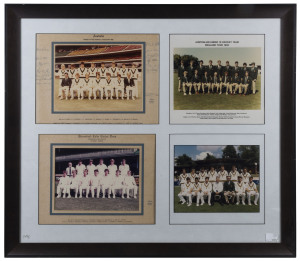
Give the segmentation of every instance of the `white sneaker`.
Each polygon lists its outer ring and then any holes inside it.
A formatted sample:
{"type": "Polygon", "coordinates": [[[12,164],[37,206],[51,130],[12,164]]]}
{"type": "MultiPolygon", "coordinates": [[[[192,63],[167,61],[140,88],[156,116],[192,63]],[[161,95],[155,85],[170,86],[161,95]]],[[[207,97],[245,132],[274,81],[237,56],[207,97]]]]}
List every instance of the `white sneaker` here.
{"type": "Polygon", "coordinates": [[[245,202],[242,202],[243,205],[245,205],[245,202]]]}
{"type": "Polygon", "coordinates": [[[201,206],[205,205],[203,204],[205,203],[201,203],[201,206]]]}
{"type": "Polygon", "coordinates": [[[122,199],[124,199],[124,196],[122,194],[122,199]]]}
{"type": "Polygon", "coordinates": [[[191,93],[188,94],[191,95],[191,93]]]}
{"type": "Polygon", "coordinates": [[[220,96],[222,93],[219,93],[220,96]]]}
{"type": "Polygon", "coordinates": [[[106,97],[106,100],[108,100],[108,97],[106,97]]]}
{"type": "Polygon", "coordinates": [[[96,100],[96,97],[93,99],[96,100]]]}
{"type": "Polygon", "coordinates": [[[108,198],[110,199],[111,198],[109,194],[108,198]]]}
{"type": "Polygon", "coordinates": [[[253,204],[249,203],[248,206],[249,204],[249,206],[253,204]]]}
{"type": "Polygon", "coordinates": [[[135,199],[138,197],[134,196],[135,199]]]}
{"type": "Polygon", "coordinates": [[[255,205],[257,206],[258,205],[255,201],[254,204],[255,205]]]}
{"type": "Polygon", "coordinates": [[[63,198],[65,198],[65,194],[64,193],[63,198]]]}
{"type": "Polygon", "coordinates": [[[115,195],[113,195],[113,198],[115,198],[115,195]]]}
{"type": "Polygon", "coordinates": [[[90,100],[91,100],[90,96],[89,99],[90,100]]]}
{"type": "Polygon", "coordinates": [[[132,96],[132,100],[135,100],[134,96],[133,98],[132,96]]]}
{"type": "Polygon", "coordinates": [[[127,194],[126,198],[128,199],[129,197],[127,194]]]}
{"type": "Polygon", "coordinates": [[[184,93],[184,96],[186,96],[186,93],[184,93]]]}
{"type": "Polygon", "coordinates": [[[77,195],[75,195],[75,198],[77,198],[77,195]]]}
{"type": "Polygon", "coordinates": [[[67,198],[71,198],[70,194],[67,198]]]}
{"type": "Polygon", "coordinates": [[[88,196],[85,197],[88,198],[88,196]]]}
{"type": "Polygon", "coordinates": [[[228,93],[225,94],[228,95],[228,93]]]}
{"type": "Polygon", "coordinates": [[[211,203],[208,203],[209,206],[211,206],[211,203]]]}
{"type": "Polygon", "coordinates": [[[105,198],[105,196],[102,196],[102,198],[105,198]]]}
{"type": "Polygon", "coordinates": [[[190,203],[186,206],[190,207],[192,204],[190,203]]]}
{"type": "Polygon", "coordinates": [[[58,195],[57,198],[60,198],[62,196],[58,195]]]}
{"type": "Polygon", "coordinates": [[[181,203],[182,205],[186,203],[186,201],[184,201],[181,203]]]}
{"type": "Polygon", "coordinates": [[[199,203],[197,203],[196,205],[198,208],[199,204],[199,203]]]}
{"type": "Polygon", "coordinates": [[[237,202],[236,205],[239,205],[239,202],[237,202]]]}

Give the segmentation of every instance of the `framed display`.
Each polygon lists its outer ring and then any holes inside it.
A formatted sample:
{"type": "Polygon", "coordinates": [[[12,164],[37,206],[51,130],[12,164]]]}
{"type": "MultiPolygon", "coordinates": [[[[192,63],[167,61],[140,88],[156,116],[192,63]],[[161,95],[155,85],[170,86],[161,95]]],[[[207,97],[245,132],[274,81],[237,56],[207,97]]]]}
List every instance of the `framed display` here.
{"type": "Polygon", "coordinates": [[[29,5],[7,4],[5,8],[6,29],[5,110],[5,256],[10,257],[273,257],[296,257],[295,116],[296,5],[118,5],[60,5],[29,5]]]}

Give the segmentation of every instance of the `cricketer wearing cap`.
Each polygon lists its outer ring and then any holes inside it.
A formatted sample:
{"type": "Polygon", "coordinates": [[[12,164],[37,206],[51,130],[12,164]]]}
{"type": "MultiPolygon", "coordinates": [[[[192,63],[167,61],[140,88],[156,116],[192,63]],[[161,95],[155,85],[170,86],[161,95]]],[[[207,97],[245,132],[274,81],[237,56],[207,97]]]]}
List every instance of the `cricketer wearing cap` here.
{"type": "Polygon", "coordinates": [[[94,173],[95,168],[96,168],[94,164],[93,165],[93,160],[91,159],[90,158],[89,163],[86,167],[87,171],[88,169],[88,173],[86,174],[90,175],[89,174],[93,175],[94,173]]]}
{"type": "Polygon", "coordinates": [[[211,206],[211,198],[212,188],[212,184],[213,183],[209,182],[209,177],[207,177],[206,176],[204,184],[203,182],[202,185],[202,191],[200,196],[201,198],[201,205],[204,205],[205,201],[204,203],[204,198],[208,197],[208,205],[211,206]]]}
{"type": "Polygon", "coordinates": [[[240,175],[238,178],[238,182],[235,183],[235,189],[237,201],[236,205],[239,205],[240,199],[241,197],[242,199],[242,204],[245,205],[245,187],[243,181],[242,183],[242,178],[240,175]]]}
{"type": "Polygon", "coordinates": [[[67,172],[65,171],[63,171],[63,176],[59,178],[59,182],[57,188],[57,198],[60,198],[61,197],[61,193],[63,193],[63,198],[65,198],[65,196],[68,191],[68,187],[70,183],[70,179],[67,175],[67,172]]]}
{"type": "Polygon", "coordinates": [[[75,78],[76,79],[73,79],[70,91],[71,95],[71,100],[75,99],[74,98],[74,92],[78,93],[77,94],[78,100],[80,99],[81,95],[81,90],[83,86],[83,80],[79,78],[79,73],[76,73],[75,78]]]}
{"type": "Polygon", "coordinates": [[[256,63],[252,62],[250,72],[250,77],[252,80],[252,91],[254,95],[256,92],[256,84],[258,72],[257,67],[256,69],[255,64],[256,63]]]}
{"type": "Polygon", "coordinates": [[[104,175],[102,179],[101,180],[101,186],[103,195],[102,198],[105,198],[106,190],[109,192],[107,192],[108,198],[110,198],[112,183],[112,179],[110,174],[109,176],[109,170],[107,169],[105,169],[104,175]]]}
{"type": "Polygon", "coordinates": [[[83,175],[80,179],[79,192],[80,195],[79,198],[82,198],[82,194],[83,190],[85,190],[86,196],[87,199],[88,197],[88,196],[90,188],[90,178],[88,177],[88,173],[87,169],[85,169],[83,175]]]}
{"type": "Polygon", "coordinates": [[[79,160],[78,165],[76,165],[76,167],[77,175],[81,177],[82,175],[83,177],[83,173],[86,168],[84,164],[82,164],[82,160],[79,160]]]}
{"type": "Polygon", "coordinates": [[[106,168],[107,170],[107,167],[104,163],[103,159],[101,158],[99,161],[99,163],[96,167],[98,170],[100,176],[104,176],[105,170],[106,168]]]}
{"type": "Polygon", "coordinates": [[[247,183],[246,189],[248,200],[248,205],[251,205],[251,196],[254,196],[255,197],[254,201],[254,205],[258,205],[257,204],[259,197],[259,193],[257,189],[256,185],[253,181],[253,177],[250,177],[249,180],[248,185],[247,183]]]}
{"type": "Polygon", "coordinates": [[[101,177],[99,175],[98,169],[95,169],[94,171],[94,175],[91,176],[90,180],[91,190],[92,198],[94,198],[95,194],[95,188],[96,190],[96,197],[99,198],[100,193],[101,179],[100,181],[101,177]]]}
{"type": "Polygon", "coordinates": [[[122,162],[120,166],[119,164],[120,175],[122,175],[126,176],[128,172],[130,169],[129,165],[127,163],[126,165],[126,160],[124,159],[122,159],[122,162]]]}
{"type": "Polygon", "coordinates": [[[123,101],[124,93],[124,80],[122,79],[120,74],[118,74],[117,76],[117,80],[116,78],[115,81],[114,87],[115,85],[116,99],[120,98],[119,97],[119,92],[121,92],[121,98],[123,101]]]}
{"type": "Polygon", "coordinates": [[[131,171],[129,170],[126,175],[123,182],[124,186],[124,192],[127,196],[128,199],[130,196],[130,191],[132,188],[133,192],[134,198],[137,198],[137,187],[134,177],[132,175],[131,171]]]}
{"type": "Polygon", "coordinates": [[[188,176],[188,174],[187,174],[185,169],[182,169],[182,173],[179,175],[179,179],[181,186],[181,188],[183,188],[185,183],[186,183],[188,176]]]}
{"type": "Polygon", "coordinates": [[[66,169],[67,176],[72,176],[72,174],[73,170],[74,170],[76,169],[72,166],[72,162],[70,162],[69,161],[68,166],[66,169]]]}
{"type": "Polygon", "coordinates": [[[79,176],[77,176],[77,172],[75,169],[72,173],[73,176],[70,179],[70,184],[68,188],[68,198],[71,198],[70,191],[71,189],[75,190],[75,197],[76,199],[78,194],[80,183],[81,185],[81,180],[79,176]]]}
{"type": "Polygon", "coordinates": [[[223,187],[224,195],[226,203],[229,204],[229,199],[227,198],[231,197],[231,201],[233,205],[234,204],[235,194],[235,185],[233,181],[231,181],[231,176],[228,175],[227,178],[226,182],[224,182],[223,187]]]}
{"type": "Polygon", "coordinates": [[[192,203],[190,202],[189,201],[189,197],[190,191],[191,190],[193,186],[190,182],[190,178],[188,176],[186,179],[186,183],[182,185],[181,190],[181,191],[178,195],[179,198],[181,202],[181,204],[185,204],[186,202],[185,197],[187,197],[188,198],[188,202],[187,202],[189,206],[192,203]]]}
{"type": "MultiPolygon", "coordinates": [[[[68,72],[66,69],[64,64],[61,64],[61,67],[58,71],[56,75],[57,76],[58,76],[60,80],[59,82],[59,86],[61,86],[62,81],[65,77],[65,73],[69,73],[68,72]]],[[[59,88],[58,98],[59,97],[63,96],[62,95],[62,89],[59,88]]]]}
{"type": "Polygon", "coordinates": [[[201,184],[199,182],[198,176],[197,178],[196,176],[194,184],[192,184],[192,187],[189,192],[189,205],[187,206],[191,206],[192,202],[192,198],[194,197],[198,197],[196,199],[196,206],[199,206],[199,201],[201,196],[200,192],[201,194],[201,184]]]}
{"type": "Polygon", "coordinates": [[[223,207],[223,200],[224,196],[223,191],[223,185],[221,181],[220,183],[220,178],[219,175],[216,179],[216,182],[213,183],[213,188],[211,198],[211,203],[213,206],[215,201],[219,201],[219,202],[223,207]]]}
{"type": "Polygon", "coordinates": [[[222,165],[220,171],[219,170],[218,175],[219,177],[221,182],[225,182],[227,180],[228,172],[225,170],[224,165],[222,165]]]}
{"type": "Polygon", "coordinates": [[[77,71],[77,73],[79,73],[80,78],[84,79],[85,78],[87,73],[88,73],[88,69],[85,67],[84,62],[81,62],[80,66],[77,71]]]}

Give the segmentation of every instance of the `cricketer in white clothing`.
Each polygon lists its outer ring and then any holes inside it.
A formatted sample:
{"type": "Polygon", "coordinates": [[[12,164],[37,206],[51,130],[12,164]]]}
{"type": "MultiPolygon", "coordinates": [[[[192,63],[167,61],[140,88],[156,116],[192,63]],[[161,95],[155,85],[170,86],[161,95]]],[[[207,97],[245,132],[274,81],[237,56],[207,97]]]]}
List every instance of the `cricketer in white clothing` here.
{"type": "Polygon", "coordinates": [[[80,66],[77,71],[79,74],[80,78],[85,78],[86,74],[88,73],[88,69],[86,67],[85,69],[84,62],[81,62],[80,66]]]}
{"type": "Polygon", "coordinates": [[[203,169],[205,168],[201,168],[200,172],[198,176],[199,177],[199,181],[200,183],[204,183],[205,181],[206,176],[207,178],[207,172],[203,169]]]}
{"type": "Polygon", "coordinates": [[[110,165],[108,166],[109,174],[113,174],[111,175],[114,176],[118,168],[117,167],[114,163],[115,163],[115,160],[113,159],[110,160],[110,165]]]}
{"type": "Polygon", "coordinates": [[[100,158],[99,163],[96,167],[98,169],[99,173],[100,176],[104,176],[105,172],[105,169],[107,169],[107,166],[102,162],[104,162],[102,158],[101,160],[100,158]]]}
{"type": "Polygon", "coordinates": [[[83,177],[83,173],[86,168],[86,167],[83,163],[82,165],[82,160],[79,160],[78,166],[77,164],[76,167],[77,175],[81,177],[82,175],[83,177]]]}
{"type": "Polygon", "coordinates": [[[184,187],[185,182],[186,183],[188,176],[188,174],[187,174],[185,169],[183,169],[181,175],[180,173],[179,180],[181,185],[181,189],[185,188],[184,187]]]}
{"type": "Polygon", "coordinates": [[[89,163],[86,167],[86,168],[88,171],[88,175],[93,175],[94,174],[94,170],[96,169],[95,165],[93,164],[93,160],[91,159],[90,158],[89,163]]]}
{"type": "Polygon", "coordinates": [[[112,180],[112,191],[113,197],[114,199],[117,191],[118,190],[119,190],[121,194],[121,197],[124,198],[124,186],[123,184],[124,178],[120,176],[120,172],[121,171],[117,170],[115,176],[112,180]]]}
{"type": "Polygon", "coordinates": [[[125,161],[127,160],[123,159],[121,165],[119,166],[120,174],[121,175],[122,175],[126,176],[128,172],[130,169],[129,165],[125,163],[127,162],[125,161]]]}
{"type": "Polygon", "coordinates": [[[215,167],[211,167],[210,171],[208,172],[209,182],[215,182],[216,181],[217,173],[214,168],[215,167]]]}
{"type": "Polygon", "coordinates": [[[247,168],[244,168],[242,173],[241,174],[243,183],[245,184],[243,185],[247,185],[249,182],[249,178],[252,176],[247,172],[247,168]]]}
{"type": "Polygon", "coordinates": [[[192,202],[192,197],[197,197],[196,200],[196,206],[199,206],[199,202],[201,195],[201,184],[199,182],[199,178],[197,177],[195,177],[195,181],[191,189],[190,188],[189,198],[189,202],[188,206],[191,206],[192,202]]]}
{"type": "Polygon", "coordinates": [[[223,164],[221,167],[221,169],[218,173],[218,175],[220,179],[221,182],[224,182],[228,179],[226,178],[228,175],[228,173],[225,169],[223,164]]]}
{"type": "Polygon", "coordinates": [[[88,172],[86,168],[83,175],[80,179],[81,182],[79,187],[79,191],[80,195],[79,198],[82,198],[82,194],[83,190],[85,190],[86,196],[87,199],[88,197],[88,196],[90,188],[90,177],[87,176],[88,172]]]}
{"type": "Polygon", "coordinates": [[[62,95],[62,89],[60,88],[62,80],[65,78],[65,73],[69,73],[68,72],[65,68],[65,65],[63,64],[61,64],[61,69],[59,69],[56,75],[57,76],[58,76],[60,80],[59,83],[59,90],[58,97],[61,97],[62,95]]]}
{"type": "Polygon", "coordinates": [[[75,79],[72,80],[72,83],[70,91],[71,95],[71,100],[74,99],[74,93],[77,93],[78,100],[80,99],[82,91],[81,90],[83,86],[83,79],[79,78],[79,74],[77,73],[76,72],[75,79]]]}
{"type": "Polygon", "coordinates": [[[122,79],[120,74],[119,73],[116,80],[115,78],[115,83],[114,83],[116,95],[116,99],[120,98],[119,97],[119,92],[121,92],[121,98],[123,101],[124,97],[123,99],[124,95],[124,80],[122,79]]]}
{"type": "Polygon", "coordinates": [[[137,187],[134,177],[130,174],[132,174],[130,170],[129,170],[126,175],[123,182],[124,186],[124,190],[125,190],[124,192],[127,196],[128,199],[130,196],[130,191],[132,188],[133,192],[134,198],[137,198],[137,187]]]}
{"type": "Polygon", "coordinates": [[[189,175],[191,182],[193,185],[195,182],[195,178],[199,177],[198,176],[195,172],[195,169],[192,169],[191,173],[189,175]]]}
{"type": "Polygon", "coordinates": [[[243,181],[242,183],[242,178],[240,175],[238,178],[238,182],[235,183],[235,189],[237,201],[236,205],[239,205],[240,199],[241,197],[242,199],[242,204],[245,205],[245,187],[243,181]]]}
{"type": "Polygon", "coordinates": [[[231,176],[231,180],[234,182],[237,182],[239,174],[239,173],[236,168],[237,167],[233,165],[232,168],[232,169],[229,174],[231,176]]]}
{"type": "Polygon", "coordinates": [[[81,185],[81,180],[79,176],[76,175],[76,170],[74,170],[73,173],[73,177],[70,178],[70,184],[68,188],[68,198],[71,198],[70,191],[72,189],[76,190],[75,191],[75,197],[76,199],[78,194],[80,183],[81,185]]]}
{"type": "Polygon", "coordinates": [[[94,170],[94,174],[90,179],[91,190],[92,198],[94,198],[95,194],[95,188],[96,190],[96,197],[99,198],[100,193],[101,181],[101,177],[99,175],[98,169],[96,169],[94,170]]]}
{"type": "Polygon", "coordinates": [[[186,196],[188,200],[187,204],[190,205],[191,203],[189,201],[190,190],[194,187],[193,186],[190,181],[190,179],[188,176],[186,179],[186,183],[184,183],[181,187],[181,191],[178,195],[179,198],[181,202],[181,204],[185,204],[186,202],[185,198],[186,196]]]}
{"type": "Polygon", "coordinates": [[[109,170],[107,169],[105,169],[105,173],[102,179],[101,178],[101,183],[102,191],[103,195],[102,198],[105,198],[106,190],[108,190],[108,198],[110,198],[112,183],[112,179],[110,174],[109,176],[109,170]]]}
{"type": "Polygon", "coordinates": [[[248,205],[251,205],[251,196],[254,196],[255,197],[254,202],[255,205],[257,205],[259,197],[259,193],[257,189],[256,185],[253,181],[253,177],[250,177],[249,179],[249,183],[248,183],[246,188],[248,199],[248,205]]]}
{"type": "Polygon", "coordinates": [[[209,177],[207,177],[206,176],[205,181],[202,185],[201,201],[201,205],[204,205],[204,197],[208,197],[208,205],[211,206],[211,198],[212,188],[212,184],[213,183],[209,182],[209,177]]]}
{"type": "Polygon", "coordinates": [[[60,177],[59,182],[57,188],[57,198],[60,198],[61,197],[61,193],[63,193],[63,198],[65,198],[65,196],[68,191],[68,187],[70,183],[70,179],[67,175],[67,172],[65,171],[63,171],[63,175],[64,176],[60,177]]]}

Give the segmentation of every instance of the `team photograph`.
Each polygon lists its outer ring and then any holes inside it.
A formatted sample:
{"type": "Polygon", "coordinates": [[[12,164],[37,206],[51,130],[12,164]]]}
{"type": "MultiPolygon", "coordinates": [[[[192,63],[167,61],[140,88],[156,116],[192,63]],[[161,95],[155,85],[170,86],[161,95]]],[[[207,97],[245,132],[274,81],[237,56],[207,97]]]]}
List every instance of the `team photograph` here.
{"type": "Polygon", "coordinates": [[[140,189],[140,151],[136,148],[55,148],[55,177],[53,189],[54,206],[54,210],[100,211],[139,211],[140,189]]]}
{"type": "Polygon", "coordinates": [[[261,61],[261,48],[254,47],[252,48],[174,48],[173,62],[174,102],[174,110],[261,110],[261,92],[263,91],[261,79],[262,70],[261,61]]]}
{"type": "Polygon", "coordinates": [[[174,150],[174,213],[197,212],[214,212],[218,213],[227,212],[259,212],[260,163],[259,165],[260,155],[260,146],[256,145],[199,146],[195,145],[175,145],[174,150]]]}
{"type": "Polygon", "coordinates": [[[143,98],[144,94],[143,85],[143,48],[143,44],[110,44],[59,45],[54,44],[54,49],[53,96],[52,94],[54,111],[97,112],[112,112],[143,111],[143,98]]]}

